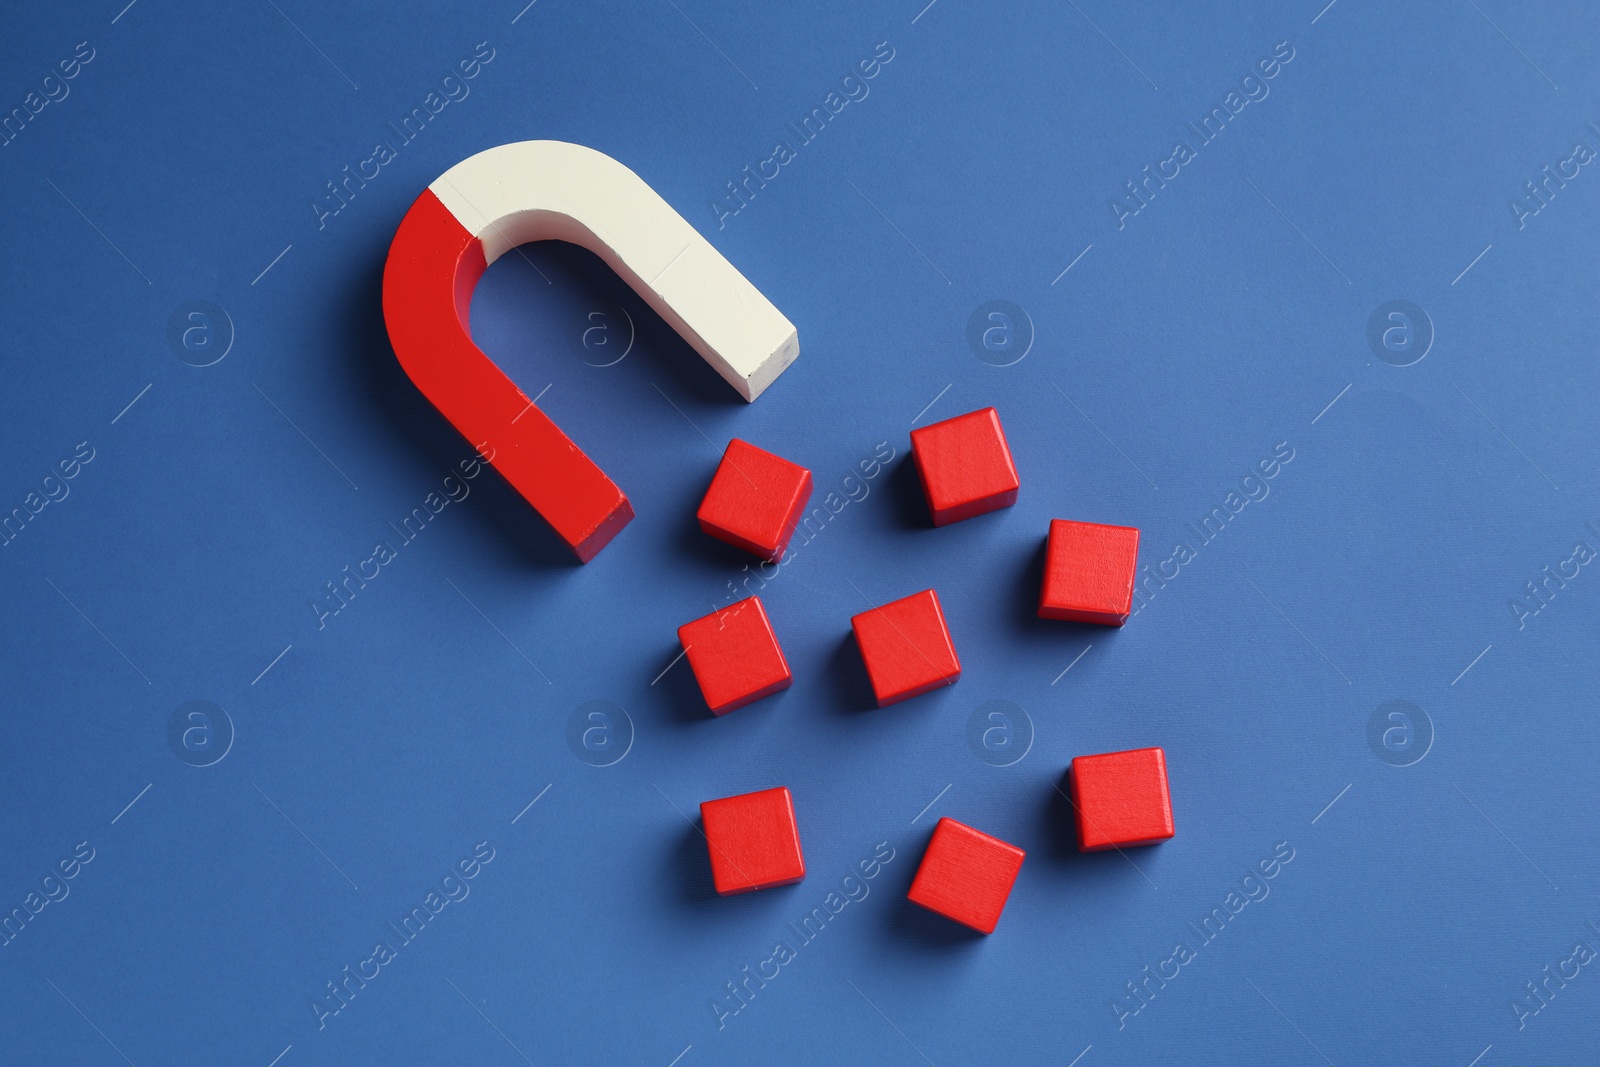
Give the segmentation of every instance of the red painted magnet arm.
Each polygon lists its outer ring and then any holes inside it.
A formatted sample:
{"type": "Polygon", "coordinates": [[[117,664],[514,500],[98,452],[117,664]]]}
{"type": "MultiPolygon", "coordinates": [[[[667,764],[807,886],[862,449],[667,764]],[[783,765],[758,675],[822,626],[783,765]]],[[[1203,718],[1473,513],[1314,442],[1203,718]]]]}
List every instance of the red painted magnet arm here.
{"type": "Polygon", "coordinates": [[[406,214],[390,248],[383,281],[384,315],[396,354],[414,384],[456,428],[549,523],[582,562],[590,561],[634,516],[624,493],[472,342],[468,326],[471,294],[487,266],[481,242],[465,229],[430,190],[425,190],[406,214]]]}

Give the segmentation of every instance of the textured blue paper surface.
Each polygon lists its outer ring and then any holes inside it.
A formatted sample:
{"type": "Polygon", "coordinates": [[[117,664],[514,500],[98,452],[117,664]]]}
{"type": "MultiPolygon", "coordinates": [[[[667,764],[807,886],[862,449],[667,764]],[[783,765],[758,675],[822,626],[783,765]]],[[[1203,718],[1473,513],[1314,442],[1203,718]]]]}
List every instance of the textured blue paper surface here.
{"type": "Polygon", "coordinates": [[[1483,0],[1306,3],[737,5],[707,1],[326,4],[114,2],[12,10],[0,19],[0,188],[5,214],[0,587],[8,700],[0,767],[0,1061],[84,1064],[630,1063],[1569,1064],[1592,1062],[1600,991],[1600,883],[1594,849],[1600,480],[1595,472],[1600,13],[1588,4],[1483,0]],[[472,451],[403,377],[387,341],[378,297],[385,249],[406,206],[445,168],[483,147],[532,137],[574,140],[610,153],[646,178],[797,324],[801,359],[748,406],[590,253],[530,245],[491,268],[472,305],[475,339],[630,495],[639,517],[590,565],[580,566],[497,475],[462,476],[472,451]],[[698,533],[693,512],[727,439],[736,434],[812,469],[818,518],[775,572],[698,533]],[[1072,756],[1153,744],[1167,749],[1177,837],[1155,848],[1080,856],[1058,785],[1072,756]],[[1143,531],[1139,611],[1121,631],[1039,621],[1032,611],[1051,517],[1135,525],[1143,531]],[[1023,484],[1014,508],[934,531],[907,455],[910,428],[990,404],[1000,409],[1023,484]],[[796,677],[790,691],[713,721],[681,661],[674,628],[745,592],[761,592],[796,677]],[[809,873],[797,887],[717,899],[696,822],[699,801],[781,784],[793,790],[809,873]],[[953,688],[876,711],[849,630],[852,613],[934,586],[965,669],[953,688]],[[1028,852],[997,933],[975,938],[903,899],[934,821],[949,815],[1028,852]]]}

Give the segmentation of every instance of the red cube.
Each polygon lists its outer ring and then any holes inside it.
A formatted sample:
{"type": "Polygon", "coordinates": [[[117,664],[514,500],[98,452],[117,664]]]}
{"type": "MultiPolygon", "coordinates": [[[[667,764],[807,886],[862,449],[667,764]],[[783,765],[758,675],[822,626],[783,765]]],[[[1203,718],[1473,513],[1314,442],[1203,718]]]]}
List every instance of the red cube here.
{"type": "Polygon", "coordinates": [[[1111,626],[1123,626],[1131,612],[1140,531],[1136,528],[1055,519],[1051,523],[1038,611],[1040,618],[1076,621],[1111,626]]]}
{"type": "Polygon", "coordinates": [[[1023,850],[951,819],[942,817],[936,826],[907,896],[911,901],[987,935],[993,932],[1004,908],[1025,855],[1023,850]]]}
{"type": "Polygon", "coordinates": [[[912,450],[935,527],[943,526],[1011,505],[1017,500],[1019,480],[996,409],[989,407],[911,431],[912,450]]]}
{"type": "Polygon", "coordinates": [[[761,601],[755,595],[677,628],[678,636],[709,709],[719,716],[789,687],[793,679],[761,601]]]}
{"type": "Polygon", "coordinates": [[[719,895],[731,895],[796,883],[804,879],[805,869],[791,795],[785,786],[701,803],[700,808],[715,887],[719,895]]]}
{"type": "Polygon", "coordinates": [[[956,682],[962,671],[935,590],[928,589],[852,617],[852,628],[880,708],[956,682]]]}
{"type": "Polygon", "coordinates": [[[809,499],[813,483],[811,471],[739,439],[731,439],[696,516],[703,532],[773,562],[780,560],[809,499]]]}
{"type": "Polygon", "coordinates": [[[1164,753],[1159,746],[1127,751],[1077,757],[1072,761],[1070,791],[1075,812],[1081,852],[1154,844],[1175,836],[1164,753]]]}

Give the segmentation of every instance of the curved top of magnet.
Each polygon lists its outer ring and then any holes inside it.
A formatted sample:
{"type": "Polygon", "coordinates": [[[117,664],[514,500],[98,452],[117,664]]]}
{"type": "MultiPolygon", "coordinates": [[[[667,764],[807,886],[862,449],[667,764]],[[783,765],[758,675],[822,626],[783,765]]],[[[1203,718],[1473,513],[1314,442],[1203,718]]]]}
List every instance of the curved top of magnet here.
{"type": "Polygon", "coordinates": [[[449,169],[428,187],[455,220],[481,243],[486,265],[519,244],[552,238],[580,245],[596,253],[696,349],[748,402],[760,395],[798,355],[798,336],[794,325],[670,205],[628,167],[598,150],[567,142],[538,140],[506,144],[477,153],[449,169]]]}

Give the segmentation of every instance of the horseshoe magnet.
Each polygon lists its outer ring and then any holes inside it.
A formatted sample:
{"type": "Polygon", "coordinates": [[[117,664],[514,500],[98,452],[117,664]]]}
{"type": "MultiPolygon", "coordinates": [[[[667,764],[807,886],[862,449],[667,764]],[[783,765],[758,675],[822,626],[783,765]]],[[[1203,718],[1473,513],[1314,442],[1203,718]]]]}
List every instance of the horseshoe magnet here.
{"type": "Polygon", "coordinates": [[[471,341],[468,316],[473,290],[490,263],[519,244],[552,238],[583,246],[599,256],[749,402],[759,396],[799,355],[796,328],[691,225],[629,168],[597,150],[560,141],[536,140],[508,144],[482,151],[448,169],[419,196],[401,222],[388,253],[383,282],[384,317],[392,346],[411,381],[539,513],[584,563],[593,558],[634,516],[626,494],[471,341]]]}

